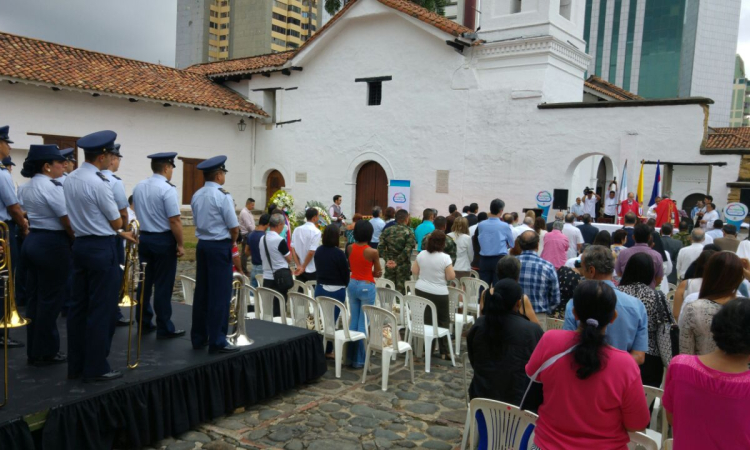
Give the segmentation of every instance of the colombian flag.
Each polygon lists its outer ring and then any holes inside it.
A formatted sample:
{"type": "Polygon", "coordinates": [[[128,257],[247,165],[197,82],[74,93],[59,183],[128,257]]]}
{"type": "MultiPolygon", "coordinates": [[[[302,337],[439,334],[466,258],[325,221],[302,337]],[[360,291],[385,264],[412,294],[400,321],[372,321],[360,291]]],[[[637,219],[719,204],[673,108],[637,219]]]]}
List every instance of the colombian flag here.
{"type": "Polygon", "coordinates": [[[644,174],[644,161],[642,161],[640,172],[639,179],[637,186],[636,197],[636,201],[640,204],[644,201],[643,186],[644,186],[643,182],[644,174]]]}

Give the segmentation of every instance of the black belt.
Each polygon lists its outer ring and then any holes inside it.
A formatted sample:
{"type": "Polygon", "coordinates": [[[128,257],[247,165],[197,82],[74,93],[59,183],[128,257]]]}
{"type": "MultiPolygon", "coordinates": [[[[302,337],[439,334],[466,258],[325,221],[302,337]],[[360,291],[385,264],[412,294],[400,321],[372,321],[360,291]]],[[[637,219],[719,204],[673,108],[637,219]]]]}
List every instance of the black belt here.
{"type": "Polygon", "coordinates": [[[57,234],[67,234],[65,230],[54,230],[44,229],[32,228],[31,227],[30,232],[38,233],[57,234]]]}
{"type": "Polygon", "coordinates": [[[508,254],[501,254],[489,256],[485,256],[480,254],[480,257],[483,258],[495,258],[503,256],[505,256],[508,254]]]}
{"type": "Polygon", "coordinates": [[[172,232],[171,231],[157,232],[152,232],[141,230],[140,233],[145,236],[146,235],[155,235],[168,234],[172,234],[172,232]]]}

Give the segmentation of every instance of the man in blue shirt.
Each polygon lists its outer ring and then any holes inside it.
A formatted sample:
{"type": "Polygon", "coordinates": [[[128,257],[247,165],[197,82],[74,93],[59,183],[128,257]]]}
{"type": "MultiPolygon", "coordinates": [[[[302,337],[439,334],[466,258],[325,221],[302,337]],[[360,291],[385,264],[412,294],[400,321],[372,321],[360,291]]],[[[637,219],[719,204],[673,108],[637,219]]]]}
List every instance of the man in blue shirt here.
{"type": "Polygon", "coordinates": [[[249,276],[250,278],[252,287],[258,287],[257,275],[262,275],[263,273],[261,254],[259,245],[261,237],[265,235],[267,229],[270,221],[270,214],[263,214],[260,218],[256,226],[255,230],[246,236],[245,255],[251,257],[252,268],[249,276]]]}
{"type": "Polygon", "coordinates": [[[379,243],[379,238],[385,226],[385,221],[381,217],[382,210],[380,206],[375,206],[372,211],[372,215],[373,217],[370,221],[370,223],[373,227],[373,233],[372,240],[369,245],[376,250],[379,243]]]}
{"type": "Polygon", "coordinates": [[[501,220],[505,204],[501,199],[493,199],[490,205],[490,215],[487,220],[480,223],[477,227],[477,234],[480,246],[480,252],[479,271],[480,279],[492,287],[497,281],[497,262],[508,253],[508,249],[514,247],[514,241],[512,229],[509,225],[501,220]]]}
{"type": "MultiPolygon", "coordinates": [[[[608,343],[614,347],[630,353],[639,365],[643,364],[648,347],[648,317],[644,304],[638,299],[617,290],[612,282],[612,275],[615,261],[611,249],[597,245],[592,245],[587,248],[581,257],[581,272],[585,279],[603,281],[612,286],[617,296],[616,315],[616,320],[607,327],[606,334],[608,338],[608,343]]],[[[578,330],[578,324],[573,313],[573,302],[568,299],[562,299],[567,302],[563,330],[578,330]]]]}
{"type": "Polygon", "coordinates": [[[429,208],[424,210],[423,215],[423,221],[415,230],[415,234],[417,245],[417,250],[419,253],[422,249],[421,244],[424,237],[425,236],[435,230],[433,220],[435,216],[435,211],[429,208]]]}

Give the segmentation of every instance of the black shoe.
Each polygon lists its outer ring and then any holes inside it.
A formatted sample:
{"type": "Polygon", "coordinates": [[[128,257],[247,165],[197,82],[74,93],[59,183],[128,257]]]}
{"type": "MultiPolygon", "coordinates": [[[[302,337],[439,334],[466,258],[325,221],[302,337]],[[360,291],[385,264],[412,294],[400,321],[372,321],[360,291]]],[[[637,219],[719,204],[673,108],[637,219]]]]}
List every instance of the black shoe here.
{"type": "Polygon", "coordinates": [[[157,327],[153,325],[149,324],[144,324],[143,323],[141,332],[145,334],[147,334],[153,332],[157,330],[157,327]]]}
{"type": "Polygon", "coordinates": [[[70,371],[67,376],[67,379],[72,380],[78,379],[81,378],[82,374],[79,372],[71,373],[70,371]]]}
{"type": "Polygon", "coordinates": [[[117,327],[126,327],[130,325],[130,320],[125,318],[126,317],[119,318],[116,324],[117,327]]]}
{"type": "Polygon", "coordinates": [[[213,347],[209,348],[209,354],[224,353],[233,353],[238,352],[240,351],[240,347],[230,344],[228,344],[224,347],[213,347]]]}
{"type": "Polygon", "coordinates": [[[57,364],[64,363],[68,360],[64,353],[59,352],[55,355],[50,357],[44,357],[36,359],[28,359],[27,362],[30,365],[37,367],[42,367],[57,364]]]}
{"type": "MultiPolygon", "coordinates": [[[[19,348],[26,347],[24,346],[26,345],[19,341],[15,340],[11,338],[8,338],[8,348],[19,348]]],[[[4,337],[0,337],[0,346],[1,348],[4,344],[4,337]]]]}
{"type": "Polygon", "coordinates": [[[207,342],[202,344],[197,345],[193,344],[193,349],[198,350],[203,349],[209,346],[209,345],[207,342]]]}
{"type": "Polygon", "coordinates": [[[122,377],[124,375],[119,371],[110,371],[110,372],[103,374],[99,376],[84,378],[83,381],[85,383],[102,382],[111,381],[122,377]]]}
{"type": "Polygon", "coordinates": [[[176,329],[174,332],[162,334],[157,334],[157,339],[170,339],[180,337],[185,335],[187,331],[179,329],[176,329]]]}

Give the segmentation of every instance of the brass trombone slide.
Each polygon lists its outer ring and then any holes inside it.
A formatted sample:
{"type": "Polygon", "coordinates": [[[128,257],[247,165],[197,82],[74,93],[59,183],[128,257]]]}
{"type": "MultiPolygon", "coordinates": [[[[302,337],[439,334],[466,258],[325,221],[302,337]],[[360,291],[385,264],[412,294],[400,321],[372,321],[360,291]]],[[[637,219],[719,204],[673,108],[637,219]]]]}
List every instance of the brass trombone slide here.
{"type": "Polygon", "coordinates": [[[232,284],[232,299],[230,304],[229,319],[229,326],[234,328],[234,332],[227,336],[227,341],[231,344],[238,346],[247,346],[251,345],[255,342],[247,336],[246,324],[248,289],[245,283],[245,277],[239,273],[234,273],[232,284]]]}
{"type": "MultiPolygon", "coordinates": [[[[132,342],[131,337],[133,325],[133,318],[135,306],[130,307],[130,324],[128,330],[127,364],[129,369],[133,369],[137,368],[140,362],[143,316],[144,306],[144,294],[145,290],[144,286],[141,286],[140,296],[136,304],[140,306],[139,317],[138,322],[137,341],[135,360],[131,363],[131,354],[132,342]]],[[[142,284],[145,280],[145,272],[147,263],[140,263],[140,270],[133,269],[133,285],[137,287],[133,289],[137,289],[138,282],[142,284]]]]}

